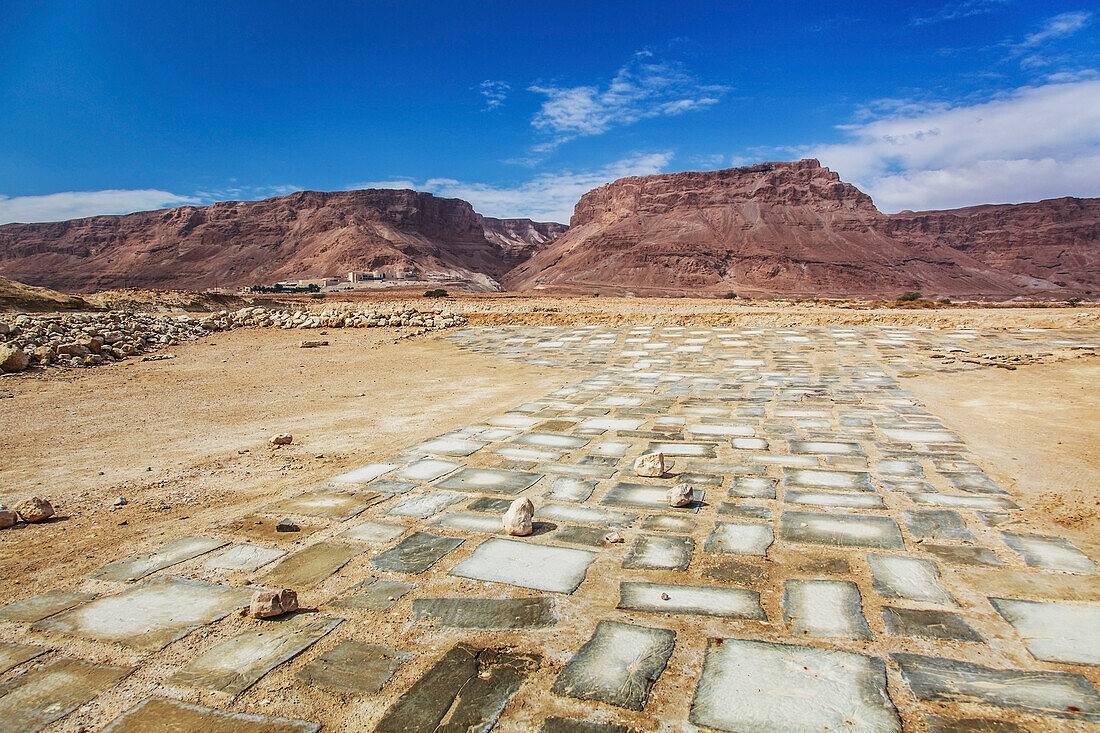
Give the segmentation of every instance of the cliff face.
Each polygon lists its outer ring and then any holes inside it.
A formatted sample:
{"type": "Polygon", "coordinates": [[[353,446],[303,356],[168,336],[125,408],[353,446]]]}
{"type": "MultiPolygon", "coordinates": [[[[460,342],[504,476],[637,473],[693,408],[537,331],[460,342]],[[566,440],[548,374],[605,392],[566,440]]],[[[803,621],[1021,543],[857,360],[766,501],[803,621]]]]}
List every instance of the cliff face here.
{"type": "Polygon", "coordinates": [[[585,194],[578,203],[568,232],[504,277],[506,288],[520,290],[543,289],[567,292],[633,292],[639,294],[721,293],[731,291],[757,296],[894,297],[910,289],[938,295],[1005,298],[1056,293],[1096,277],[1079,273],[1059,286],[1048,271],[1058,267],[1073,269],[1094,261],[1097,249],[1095,209],[1088,207],[1060,230],[1060,213],[1044,202],[1033,205],[1048,229],[1003,241],[996,224],[1007,220],[996,213],[929,212],[888,217],[877,210],[869,197],[812,159],[701,173],[682,173],[622,179],[585,194]],[[1048,235],[1057,232],[1058,241],[1076,241],[1071,255],[1058,255],[1059,245],[1049,243],[1048,235]],[[1037,261],[1026,250],[1040,239],[1049,254],[1037,261]],[[1030,258],[1031,272],[1023,276],[1014,269],[1030,258]]]}
{"type": "Polygon", "coordinates": [[[498,289],[497,279],[557,233],[560,226],[520,220],[494,220],[479,216],[467,202],[406,190],[362,190],[343,192],[303,192],[257,202],[223,202],[204,207],[185,207],[120,216],[105,216],[54,223],[0,225],[0,272],[12,278],[69,292],[119,287],[179,288],[201,289],[216,286],[241,286],[308,277],[342,275],[351,270],[382,270],[391,275],[410,270],[468,281],[476,289],[498,289]]]}

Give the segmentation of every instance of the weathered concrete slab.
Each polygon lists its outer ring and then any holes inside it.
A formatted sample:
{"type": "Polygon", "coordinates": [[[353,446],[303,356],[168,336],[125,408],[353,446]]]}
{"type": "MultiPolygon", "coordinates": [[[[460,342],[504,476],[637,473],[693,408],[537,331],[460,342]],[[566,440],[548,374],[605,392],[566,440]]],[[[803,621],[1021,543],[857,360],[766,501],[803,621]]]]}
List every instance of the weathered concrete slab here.
{"type": "Polygon", "coordinates": [[[911,609],[895,607],[882,607],[882,617],[886,631],[891,634],[930,639],[944,639],[960,641],[983,642],[984,640],[962,617],[957,614],[942,611],[911,609]]]}
{"type": "Polygon", "coordinates": [[[161,546],[151,551],[138,554],[116,561],[89,573],[88,577],[103,580],[110,580],[123,582],[138,580],[158,571],[186,561],[228,544],[225,540],[203,537],[186,537],[161,546]]]}
{"type": "Polygon", "coordinates": [[[838,491],[873,492],[874,488],[871,483],[869,474],[865,472],[857,472],[802,468],[786,468],[785,473],[785,484],[792,487],[838,491]]]}
{"type": "Polygon", "coordinates": [[[270,587],[295,588],[309,587],[321,583],[362,552],[361,549],[342,543],[327,541],[323,541],[309,546],[304,549],[285,558],[261,579],[261,583],[270,587]]]}
{"type": "Polygon", "coordinates": [[[534,446],[556,450],[567,451],[585,446],[591,441],[587,438],[553,433],[531,432],[519,436],[511,442],[515,445],[521,445],[534,446]]]}
{"type": "Polygon", "coordinates": [[[621,566],[629,570],[646,569],[685,570],[690,564],[694,548],[694,540],[688,536],[666,535],[639,535],[621,566]]]}
{"type": "Polygon", "coordinates": [[[537,629],[552,626],[557,622],[553,599],[545,597],[509,599],[481,598],[423,598],[413,600],[414,623],[427,623],[454,628],[485,630],[537,629]]]}
{"type": "Polygon", "coordinates": [[[412,731],[436,731],[440,733],[458,733],[462,731],[488,731],[492,729],[508,701],[527,677],[538,668],[542,660],[538,655],[518,654],[475,648],[462,643],[454,647],[407,691],[386,713],[375,729],[376,733],[408,733],[412,731]]]}
{"type": "Polygon", "coordinates": [[[312,516],[338,520],[347,520],[357,515],[373,504],[389,496],[380,492],[371,491],[354,493],[323,489],[318,489],[274,502],[264,507],[260,511],[271,514],[312,516]]]}
{"type": "Polygon", "coordinates": [[[456,565],[450,573],[457,576],[559,593],[573,593],[583,580],[589,566],[595,559],[596,553],[584,550],[532,544],[519,541],[494,538],[482,542],[470,557],[456,565]]]}
{"type": "Polygon", "coordinates": [[[205,562],[203,567],[210,570],[233,571],[253,571],[286,555],[287,551],[249,544],[237,544],[218,554],[211,557],[205,562]]]}
{"type": "Polygon", "coordinates": [[[552,688],[553,693],[585,700],[593,700],[640,712],[644,708],[651,688],[664,670],[674,646],[676,634],[671,630],[638,626],[612,621],[600,621],[590,639],[572,658],[559,675],[552,688]]]}
{"type": "Polygon", "coordinates": [[[867,558],[873,574],[873,585],[875,592],[885,597],[948,605],[957,605],[953,597],[939,582],[940,573],[935,563],[922,559],[889,555],[871,554],[867,558]]]}
{"type": "Polygon", "coordinates": [[[694,493],[694,500],[689,504],[683,507],[670,507],[667,498],[667,492],[670,487],[624,482],[618,482],[612,486],[600,501],[601,505],[664,511],[677,513],[686,512],[697,513],[702,505],[704,494],[703,490],[697,488],[694,493]]]}
{"type": "Polygon", "coordinates": [[[716,444],[710,443],[666,442],[650,442],[645,452],[650,453],[660,452],[668,456],[677,457],[716,458],[716,444]]]}
{"type": "Polygon", "coordinates": [[[395,505],[386,510],[387,515],[410,517],[425,519],[460,501],[464,498],[461,494],[443,491],[430,491],[423,493],[416,493],[408,495],[395,505]]]}
{"type": "Polygon", "coordinates": [[[788,580],[785,584],[783,603],[784,620],[793,635],[826,638],[871,639],[871,633],[862,610],[862,597],[855,583],[844,580],[788,580]]]}
{"type": "Polygon", "coordinates": [[[305,616],[297,615],[290,618],[265,621],[259,629],[243,633],[206,651],[169,678],[170,683],[207,689],[233,696],[239,695],[276,667],[293,658],[334,629],[343,620],[326,618],[307,620],[305,616]]]}
{"type": "Polygon", "coordinates": [[[48,649],[42,646],[5,642],[0,642],[0,674],[41,655],[47,653],[48,649]]]}
{"type": "Polygon", "coordinates": [[[572,477],[561,476],[555,479],[548,490],[544,494],[548,499],[580,503],[586,501],[591,495],[595,487],[595,482],[572,477]]]}
{"type": "Polygon", "coordinates": [[[732,497],[770,499],[776,499],[776,494],[775,488],[776,480],[769,477],[755,476],[739,476],[734,478],[727,495],[732,497]]]}
{"type": "Polygon", "coordinates": [[[657,613],[700,615],[761,620],[766,620],[766,616],[761,606],[759,593],[745,589],[638,582],[621,582],[620,587],[620,600],[617,607],[621,609],[657,613]]]}
{"type": "Polygon", "coordinates": [[[93,664],[75,659],[59,658],[43,667],[16,678],[0,686],[0,726],[9,731],[31,732],[40,730],[52,722],[61,718],[115,684],[131,672],[131,668],[93,664]]]}
{"type": "Polygon", "coordinates": [[[52,590],[10,604],[0,609],[0,620],[27,623],[32,623],[75,606],[94,598],[94,594],[78,591],[52,590]]]}
{"type": "Polygon", "coordinates": [[[572,522],[608,528],[626,528],[637,519],[637,515],[621,511],[583,506],[550,503],[537,508],[535,514],[536,518],[567,522],[572,522]]]}
{"type": "Polygon", "coordinates": [[[495,469],[471,468],[467,467],[437,484],[439,488],[470,492],[480,492],[494,494],[516,495],[531,487],[542,478],[542,474],[495,469]]]}
{"type": "Polygon", "coordinates": [[[711,639],[689,717],[693,724],[739,733],[802,733],[806,731],[859,731],[865,733],[900,733],[903,728],[886,690],[885,666],[880,659],[839,651],[734,639],[711,639]]]}
{"type": "Polygon", "coordinates": [[[930,505],[956,509],[966,509],[995,512],[1002,511],[1015,511],[1020,509],[1019,505],[1004,497],[992,496],[968,495],[964,496],[934,493],[913,493],[912,497],[913,501],[919,504],[930,505]]]}
{"type": "Polygon", "coordinates": [[[216,733],[318,733],[320,725],[305,721],[223,711],[161,697],[150,697],[124,713],[103,729],[103,733],[183,733],[187,732],[216,733]]]}
{"type": "Polygon", "coordinates": [[[425,571],[446,555],[463,543],[462,539],[448,537],[426,532],[416,532],[403,540],[392,548],[371,559],[371,563],[377,570],[410,574],[417,574],[425,571]]]}
{"type": "Polygon", "coordinates": [[[148,651],[157,650],[184,636],[194,629],[222,618],[249,601],[253,591],[168,576],[138,585],[118,594],[98,598],[35,623],[32,628],[116,643],[148,651]],[[180,604],[180,599],[187,599],[187,603],[180,604]]]}
{"type": "Polygon", "coordinates": [[[714,529],[708,537],[704,546],[706,552],[765,556],[774,539],[773,531],[769,524],[751,523],[717,522],[714,529]]]}
{"type": "Polygon", "coordinates": [[[458,438],[440,437],[417,444],[407,450],[412,453],[425,453],[442,456],[466,457],[486,446],[487,442],[458,438]]]}
{"type": "Polygon", "coordinates": [[[961,517],[957,512],[946,509],[934,509],[930,510],[905,510],[905,519],[911,535],[916,539],[929,540],[947,540],[976,541],[975,537],[966,527],[961,517]]]}
{"type": "Polygon", "coordinates": [[[1022,534],[1001,532],[1006,544],[1020,555],[1029,566],[1050,570],[1087,574],[1095,573],[1097,569],[1096,564],[1065,538],[1044,536],[1032,534],[1022,534]]]}
{"type": "Polygon", "coordinates": [[[502,518],[484,513],[466,512],[445,512],[432,522],[432,526],[441,527],[457,531],[490,534],[501,533],[503,529],[502,518]]]}
{"type": "Polygon", "coordinates": [[[308,685],[334,691],[362,694],[374,694],[380,691],[404,661],[413,655],[387,646],[350,641],[343,641],[311,662],[298,672],[295,677],[308,685]]]}
{"type": "Polygon", "coordinates": [[[1071,664],[1100,665],[1100,605],[1075,603],[989,598],[992,605],[1016,630],[1024,640],[1030,653],[1038,660],[1071,664]]]}
{"type": "Polygon", "coordinates": [[[865,493],[841,493],[811,490],[789,489],[784,492],[784,501],[793,504],[849,508],[876,509],[884,509],[885,506],[881,497],[875,494],[865,493]]]}
{"type": "Polygon", "coordinates": [[[645,530],[650,530],[685,533],[693,531],[696,525],[696,520],[692,518],[683,516],[653,515],[649,515],[644,518],[640,526],[645,530]]]}
{"type": "Polygon", "coordinates": [[[438,459],[421,459],[410,464],[393,475],[400,479],[417,482],[429,482],[461,468],[464,464],[438,459]]]}
{"type": "Polygon", "coordinates": [[[341,533],[338,537],[374,544],[384,544],[395,539],[404,533],[407,529],[402,525],[376,521],[365,521],[341,533]]]}
{"type": "Polygon", "coordinates": [[[412,584],[375,578],[368,578],[348,588],[339,598],[328,603],[333,609],[378,612],[387,611],[403,596],[416,587],[412,584]]]}
{"type": "Polygon", "coordinates": [[[904,550],[904,542],[899,528],[893,518],[870,515],[840,515],[806,512],[786,511],[780,519],[780,536],[784,541],[845,547],[868,547],[904,550]]]}

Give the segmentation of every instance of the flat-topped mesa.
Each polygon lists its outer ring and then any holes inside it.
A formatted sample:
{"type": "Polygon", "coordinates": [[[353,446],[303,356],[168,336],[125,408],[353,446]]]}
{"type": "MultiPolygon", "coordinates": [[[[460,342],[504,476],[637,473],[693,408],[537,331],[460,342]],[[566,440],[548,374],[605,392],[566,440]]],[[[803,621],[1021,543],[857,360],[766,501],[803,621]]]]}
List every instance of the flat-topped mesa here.
{"type": "Polygon", "coordinates": [[[881,216],[869,196],[850,184],[843,182],[837,174],[813,158],[790,162],[769,162],[750,166],[703,172],[687,172],[623,178],[583,194],[577,205],[570,223],[571,228],[594,222],[607,223],[638,214],[656,215],[679,208],[706,208],[752,202],[786,206],[813,206],[817,209],[858,212],[871,216],[881,216]]]}

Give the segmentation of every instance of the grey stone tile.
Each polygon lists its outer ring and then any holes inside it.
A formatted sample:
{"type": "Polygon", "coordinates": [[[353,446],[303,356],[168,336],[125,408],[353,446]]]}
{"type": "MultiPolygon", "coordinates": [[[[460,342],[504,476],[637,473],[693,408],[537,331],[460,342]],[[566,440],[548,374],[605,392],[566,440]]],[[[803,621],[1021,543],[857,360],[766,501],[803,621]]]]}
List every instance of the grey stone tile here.
{"type": "Polygon", "coordinates": [[[846,547],[869,547],[904,550],[904,542],[899,528],[894,520],[888,517],[868,515],[847,515],[785,511],[780,522],[780,536],[784,541],[846,547]]]}
{"type": "Polygon", "coordinates": [[[375,544],[384,544],[397,538],[406,531],[406,527],[397,524],[375,521],[365,521],[342,532],[338,537],[375,544]]]}
{"type": "Polygon", "coordinates": [[[460,532],[488,534],[493,534],[503,532],[502,518],[483,513],[457,512],[448,512],[441,515],[430,524],[435,527],[441,527],[460,532]]]}
{"type": "Polygon", "coordinates": [[[386,510],[387,515],[409,517],[425,519],[462,500],[463,496],[457,493],[442,491],[429,491],[424,493],[409,494],[398,503],[386,510]]]}
{"type": "Polygon", "coordinates": [[[625,569],[650,569],[685,570],[689,566],[694,549],[694,542],[691,537],[674,535],[639,535],[621,566],[625,569]]]}
{"type": "Polygon", "coordinates": [[[379,612],[387,611],[403,596],[416,587],[412,584],[374,578],[368,578],[348,588],[339,598],[330,601],[327,605],[335,609],[344,610],[379,612]]]}
{"type": "Polygon", "coordinates": [[[789,445],[791,454],[835,455],[842,456],[862,456],[866,455],[862,447],[856,442],[813,440],[790,440],[789,445]]]}
{"type": "Polygon", "coordinates": [[[410,574],[417,574],[425,571],[446,555],[462,544],[463,540],[424,532],[416,532],[403,540],[392,548],[372,558],[370,562],[377,570],[410,574]]]}
{"type": "Polygon", "coordinates": [[[423,598],[413,600],[414,621],[418,623],[426,622],[446,627],[482,630],[539,629],[554,625],[557,621],[553,599],[546,597],[511,599],[483,598],[423,598]]]}
{"type": "Polygon", "coordinates": [[[398,464],[386,463],[371,463],[336,476],[331,479],[334,482],[345,484],[364,484],[369,483],[381,476],[399,467],[398,464]]]}
{"type": "Polygon", "coordinates": [[[933,509],[929,510],[906,510],[904,516],[911,535],[915,538],[925,540],[945,539],[947,540],[976,541],[975,537],[966,527],[961,517],[957,512],[947,509],[933,509]]]}
{"type": "Polygon", "coordinates": [[[912,495],[913,501],[919,504],[930,505],[956,509],[968,509],[986,511],[1012,511],[1021,509],[1018,505],[1005,497],[993,496],[969,495],[964,496],[934,493],[928,494],[917,493],[912,495]]]}
{"type": "Polygon", "coordinates": [[[754,555],[765,556],[774,539],[773,533],[770,525],[754,523],[717,522],[714,529],[707,539],[704,548],[707,552],[747,555],[754,555]]]}
{"type": "Polygon", "coordinates": [[[884,509],[885,506],[881,497],[877,495],[868,493],[840,493],[810,490],[787,489],[784,494],[784,501],[793,504],[836,507],[871,509],[884,509]]]}
{"type": "Polygon", "coordinates": [[[46,653],[48,649],[40,646],[8,642],[0,642],[0,675],[17,666],[46,653]]]}
{"type": "Polygon", "coordinates": [[[999,486],[983,473],[967,473],[945,472],[943,474],[955,488],[972,493],[1008,495],[1006,491],[999,486]]]}
{"type": "Polygon", "coordinates": [[[934,562],[922,559],[890,555],[870,554],[867,559],[873,573],[873,586],[876,593],[889,598],[896,598],[947,605],[956,605],[954,598],[939,582],[939,570],[934,562]]]}
{"type": "Polygon", "coordinates": [[[552,717],[547,719],[539,730],[539,733],[634,733],[634,730],[623,725],[612,723],[602,723],[568,718],[552,717]]]}
{"type": "Polygon", "coordinates": [[[624,482],[618,482],[612,486],[600,501],[601,505],[654,510],[660,510],[677,513],[688,512],[696,513],[702,505],[704,493],[700,488],[695,490],[695,500],[689,505],[682,507],[670,507],[667,498],[667,493],[669,486],[661,486],[624,482]]]}
{"type": "Polygon", "coordinates": [[[486,446],[486,442],[454,437],[440,437],[420,443],[409,448],[408,451],[414,453],[425,453],[440,456],[466,457],[486,446]]]}
{"type": "Polygon", "coordinates": [[[653,453],[660,452],[668,456],[677,457],[716,458],[716,445],[712,443],[663,442],[650,442],[645,453],[653,453]]]}
{"type": "Polygon", "coordinates": [[[150,697],[124,713],[103,729],[103,733],[180,733],[186,731],[200,731],[204,733],[318,733],[320,725],[306,721],[269,717],[251,714],[223,711],[161,697],[150,697]]]}
{"type": "Polygon", "coordinates": [[[374,491],[353,493],[323,489],[318,489],[280,500],[263,507],[260,511],[271,514],[286,515],[305,515],[340,520],[346,520],[360,513],[373,504],[387,498],[386,494],[374,491]]]}
{"type": "Polygon", "coordinates": [[[767,520],[771,519],[772,514],[770,509],[766,507],[730,502],[722,502],[717,509],[717,513],[720,515],[738,518],[750,519],[767,520]]]}
{"type": "Polygon", "coordinates": [[[421,459],[410,464],[393,475],[397,478],[416,482],[428,482],[450,473],[462,467],[461,463],[439,459],[421,459]]]}
{"type": "Polygon", "coordinates": [[[596,554],[586,550],[531,544],[519,541],[491,538],[480,545],[469,558],[457,564],[451,571],[451,575],[559,593],[572,593],[582,582],[589,566],[595,560],[596,554]]]}
{"type": "Polygon", "coordinates": [[[1071,664],[1100,665],[1100,605],[1079,603],[1020,600],[1000,598],[990,598],[991,603],[1001,616],[1012,625],[1024,640],[1030,653],[1038,660],[1071,664]]]}
{"type": "Polygon", "coordinates": [[[406,493],[412,489],[416,488],[418,484],[412,482],[408,482],[385,479],[378,479],[371,482],[368,486],[370,490],[390,494],[399,494],[406,493]]]}
{"type": "Polygon", "coordinates": [[[1052,570],[1074,573],[1089,574],[1096,572],[1096,564],[1068,541],[1060,537],[1047,537],[1033,534],[1001,533],[1007,545],[1021,555],[1029,566],[1052,570]]]}
{"type": "Polygon", "coordinates": [[[862,599],[857,585],[851,581],[833,580],[788,580],[785,584],[783,603],[784,619],[791,633],[798,636],[830,638],[871,639],[871,633],[862,610],[862,599]]]}
{"type": "Polygon", "coordinates": [[[745,476],[739,476],[734,479],[731,487],[728,492],[730,497],[776,499],[775,484],[775,479],[767,477],[745,476]]]}
{"type": "Polygon", "coordinates": [[[542,463],[537,466],[538,471],[557,476],[567,476],[576,478],[593,480],[609,478],[615,474],[616,468],[612,466],[608,466],[592,464],[550,463],[542,463]]]}
{"type": "Polygon", "coordinates": [[[88,574],[90,578],[123,582],[138,580],[158,571],[186,561],[228,544],[225,540],[203,537],[186,537],[161,546],[152,551],[138,554],[108,564],[88,574]]]}
{"type": "Polygon", "coordinates": [[[413,655],[384,645],[366,644],[356,641],[344,641],[318,657],[299,671],[295,677],[308,685],[338,692],[365,694],[375,694],[383,688],[403,662],[413,655]]]}
{"type": "Polygon", "coordinates": [[[639,582],[621,582],[620,587],[620,600],[617,608],[626,610],[672,614],[702,615],[759,620],[766,620],[766,616],[761,606],[759,593],[749,590],[711,586],[697,586],[639,582]]]}
{"type": "Polygon", "coordinates": [[[538,432],[531,432],[519,436],[511,442],[516,445],[534,446],[557,450],[568,451],[585,446],[591,441],[587,438],[561,434],[538,432]]]}
{"type": "Polygon", "coordinates": [[[983,638],[959,615],[942,611],[909,609],[889,606],[882,608],[882,617],[887,632],[896,635],[934,639],[943,639],[974,642],[984,642],[983,638]]]}
{"type": "Polygon", "coordinates": [[[222,552],[207,559],[203,566],[207,570],[235,571],[254,571],[284,556],[287,551],[249,544],[235,544],[222,552]]]}
{"type": "Polygon", "coordinates": [[[51,590],[10,604],[0,609],[0,620],[28,623],[32,623],[90,600],[94,598],[94,594],[79,591],[51,590]]]}
{"type": "Polygon", "coordinates": [[[955,564],[989,566],[993,567],[1005,565],[990,549],[981,546],[959,545],[944,545],[925,542],[920,545],[922,550],[933,555],[942,561],[955,564]]]}
{"type": "Polygon", "coordinates": [[[784,481],[787,486],[799,488],[821,489],[831,491],[874,492],[869,473],[846,471],[804,468],[786,468],[784,481]]]}
{"type": "Polygon", "coordinates": [[[470,492],[481,492],[495,494],[516,495],[529,488],[542,478],[541,474],[494,469],[472,468],[468,467],[436,484],[439,488],[470,492]]]}
{"type": "Polygon", "coordinates": [[[607,543],[605,539],[608,530],[598,528],[571,526],[560,528],[553,536],[554,542],[592,547],[604,547],[607,543]]]}
{"type": "Polygon", "coordinates": [[[261,579],[261,583],[270,587],[289,588],[301,588],[315,585],[325,580],[362,552],[362,550],[343,543],[322,541],[286,557],[261,579]]]}
{"type": "Polygon", "coordinates": [[[9,731],[34,732],[63,717],[105,690],[115,685],[130,672],[131,668],[94,664],[70,658],[58,658],[39,669],[33,670],[0,686],[0,720],[4,729],[9,731]]]}
{"type": "Polygon", "coordinates": [[[640,525],[641,529],[672,532],[679,532],[684,533],[693,531],[696,525],[696,521],[692,518],[684,516],[650,515],[644,518],[640,525]]]}
{"type": "Polygon", "coordinates": [[[676,633],[670,630],[637,626],[613,621],[600,621],[590,639],[573,657],[559,675],[552,688],[553,693],[585,700],[593,700],[640,712],[644,708],[650,689],[664,670],[674,646],[676,633]]]}
{"type": "Polygon", "coordinates": [[[586,501],[594,491],[595,482],[571,477],[557,477],[543,496],[553,500],[582,503],[586,501]]]}
{"type": "Polygon", "coordinates": [[[281,518],[268,517],[257,514],[248,514],[223,525],[223,530],[240,538],[253,539],[268,542],[288,544],[299,542],[305,537],[328,527],[327,523],[319,522],[315,520],[311,523],[299,521],[295,523],[300,527],[298,532],[281,532],[277,530],[277,525],[281,518]]]}
{"type": "Polygon", "coordinates": [[[624,528],[630,526],[637,518],[637,514],[608,509],[601,509],[593,507],[549,503],[536,508],[535,517],[542,519],[591,525],[607,528],[624,528]]]}
{"type": "Polygon", "coordinates": [[[513,500],[514,499],[507,499],[483,497],[472,501],[467,507],[472,511],[501,515],[507,511],[513,500]]]}
{"type": "Polygon", "coordinates": [[[738,560],[724,560],[704,570],[704,576],[720,582],[743,586],[751,586],[764,587],[769,583],[770,575],[766,567],[738,560]]]}

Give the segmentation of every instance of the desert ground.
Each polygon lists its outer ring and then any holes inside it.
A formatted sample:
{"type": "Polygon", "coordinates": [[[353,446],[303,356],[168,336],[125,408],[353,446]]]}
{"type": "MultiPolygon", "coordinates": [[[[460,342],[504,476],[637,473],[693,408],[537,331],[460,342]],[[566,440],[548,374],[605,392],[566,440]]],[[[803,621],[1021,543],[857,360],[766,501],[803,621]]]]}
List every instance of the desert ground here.
{"type": "Polygon", "coordinates": [[[0,503],[11,506],[34,494],[53,502],[57,517],[0,531],[0,729],[57,731],[216,730],[667,730],[1072,731],[1100,729],[1100,395],[1100,310],[1092,308],[965,307],[909,309],[853,304],[472,296],[446,302],[468,325],[408,338],[396,329],[331,329],[327,348],[299,349],[304,331],[244,327],[166,349],[176,358],[5,375],[0,383],[0,503]],[[296,589],[303,609],[279,620],[254,619],[240,613],[256,588],[296,589]],[[505,537],[499,517],[515,497],[529,497],[537,508],[530,537],[505,537]],[[636,457],[659,449],[669,462],[664,476],[643,478],[633,470],[636,457]],[[697,488],[691,506],[670,508],[663,492],[682,482],[697,488]],[[271,446],[276,433],[293,434],[291,445],[271,446]],[[299,531],[273,531],[286,517],[299,531]]]}

